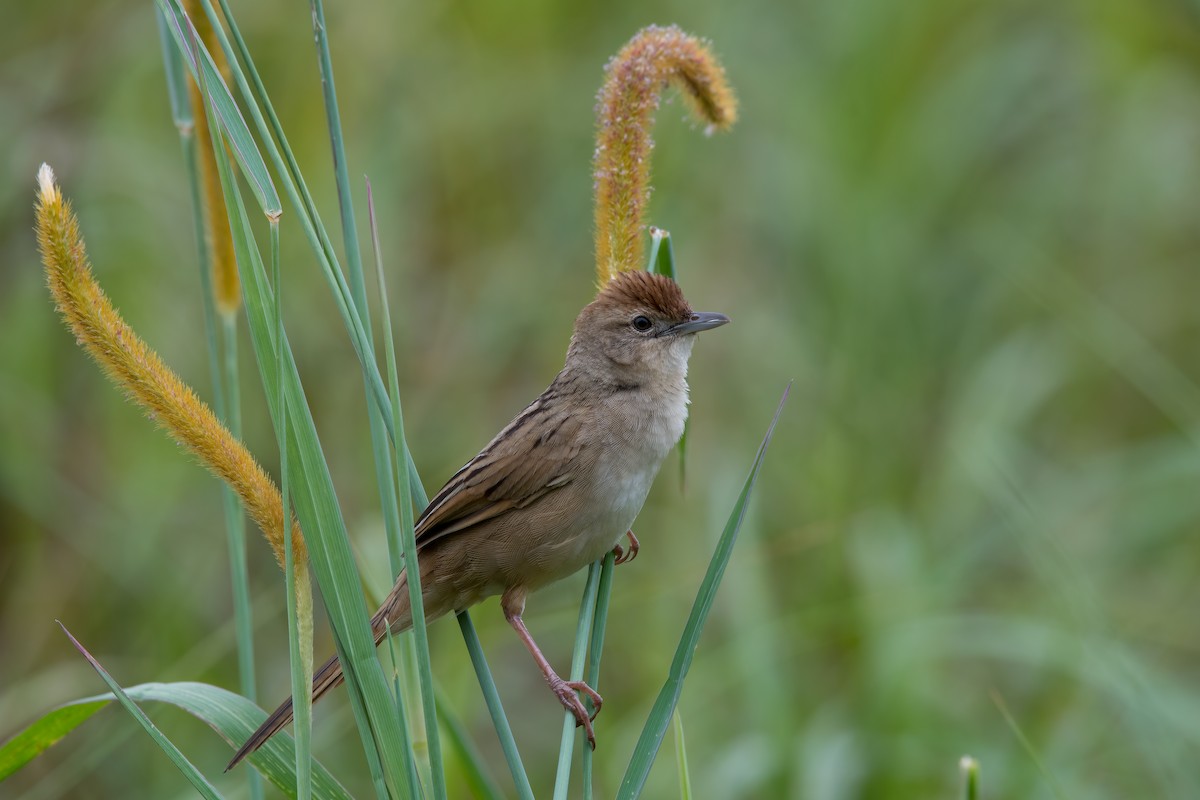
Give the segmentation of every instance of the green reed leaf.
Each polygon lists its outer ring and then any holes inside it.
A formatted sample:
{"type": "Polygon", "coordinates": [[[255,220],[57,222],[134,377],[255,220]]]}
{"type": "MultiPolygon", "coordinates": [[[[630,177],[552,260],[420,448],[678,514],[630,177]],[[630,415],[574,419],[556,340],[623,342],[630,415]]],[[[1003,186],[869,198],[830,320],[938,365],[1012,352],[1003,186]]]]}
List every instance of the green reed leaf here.
{"type": "Polygon", "coordinates": [[[668,675],[644,726],[618,791],[618,800],[632,800],[640,795],[674,713],[704,625],[709,615],[744,518],[747,505],[777,423],[791,388],[790,383],[783,395],[759,448],[750,471],[715,549],[677,647],[668,675]]]}

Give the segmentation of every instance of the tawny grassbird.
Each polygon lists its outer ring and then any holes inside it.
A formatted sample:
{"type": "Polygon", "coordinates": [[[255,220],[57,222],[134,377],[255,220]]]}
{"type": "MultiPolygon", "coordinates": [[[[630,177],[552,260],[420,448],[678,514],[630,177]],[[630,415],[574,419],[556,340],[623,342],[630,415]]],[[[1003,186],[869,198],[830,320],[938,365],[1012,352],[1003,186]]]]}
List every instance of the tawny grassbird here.
{"type": "MultiPolygon", "coordinates": [[[[599,712],[602,698],[587,683],[561,679],[540,651],[521,618],[528,593],[570,575],[616,549],[628,531],[631,555],[637,544],[630,531],[662,462],[682,436],[688,407],[687,365],[697,333],[728,323],[723,314],[693,312],[676,283],[666,277],[633,270],[611,280],[577,318],[563,368],[548,388],[445,484],[417,521],[415,534],[425,616],[430,620],[500,594],[503,612],[539,666],[555,695],[595,744],[591,718],[577,692],[587,695],[599,712]]],[[[403,573],[371,621],[376,642],[411,625],[409,594],[403,573]]],[[[230,769],[293,719],[289,699],[249,738],[230,763],[230,769]]],[[[343,681],[342,667],[335,655],[314,675],[313,700],[343,681]]]]}

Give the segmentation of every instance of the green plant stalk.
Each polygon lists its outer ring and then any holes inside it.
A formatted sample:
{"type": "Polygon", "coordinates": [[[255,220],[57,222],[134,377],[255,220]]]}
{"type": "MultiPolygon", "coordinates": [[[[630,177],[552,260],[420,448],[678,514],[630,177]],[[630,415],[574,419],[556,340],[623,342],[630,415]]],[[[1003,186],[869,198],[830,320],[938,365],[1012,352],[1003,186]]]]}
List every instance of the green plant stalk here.
{"type": "Polygon", "coordinates": [[[220,316],[222,333],[224,378],[222,384],[225,390],[225,404],[228,417],[227,424],[235,437],[242,438],[242,422],[240,398],[240,384],[237,339],[237,315],[229,314],[220,316]]]}
{"type": "Polygon", "coordinates": [[[385,635],[392,664],[395,704],[395,712],[399,720],[406,757],[405,766],[409,791],[413,797],[423,797],[421,780],[417,772],[417,766],[410,728],[405,711],[403,700],[404,696],[401,686],[401,673],[403,654],[397,655],[396,638],[389,629],[385,630],[385,635]]]}
{"type": "MultiPolygon", "coordinates": [[[[400,676],[403,693],[400,698],[419,698],[420,682],[416,648],[411,629],[399,635],[400,676]]],[[[423,748],[427,750],[427,745],[423,734],[426,724],[422,704],[413,702],[406,704],[404,710],[410,730],[414,731],[413,743],[414,751],[423,748]],[[421,739],[417,740],[416,733],[420,733],[421,739]]],[[[421,778],[424,785],[431,785],[432,779],[428,758],[416,759],[422,771],[421,778]]]]}
{"type": "Polygon", "coordinates": [[[976,759],[970,756],[963,756],[960,760],[960,768],[963,780],[963,796],[964,800],[978,800],[979,764],[976,759]]]}
{"type": "Polygon", "coordinates": [[[780,415],[791,388],[790,383],[785,390],[772,420],[760,445],[750,471],[718,542],[698,592],[677,648],[666,680],[646,721],[618,791],[618,800],[632,800],[640,795],[675,710],[703,628],[713,603],[743,520],[750,496],[780,415]]]}
{"type": "Polygon", "coordinates": [[[333,158],[347,268],[353,301],[365,325],[369,328],[369,316],[361,251],[359,246],[343,136],[322,0],[311,0],[312,18],[328,127],[333,158]]]}
{"type": "Polygon", "coordinates": [[[60,621],[59,624],[72,643],[109,687],[118,700],[148,733],[202,797],[212,800],[221,800],[216,790],[189,760],[182,753],[153,723],[149,718],[133,701],[101,665],[75,638],[60,621]]]}
{"type": "MultiPolygon", "coordinates": [[[[277,417],[285,397],[288,409],[288,450],[296,454],[293,504],[310,546],[310,559],[328,610],[353,703],[360,705],[355,714],[372,769],[381,771],[374,775],[377,791],[386,788],[399,792],[404,788],[399,723],[390,712],[393,703],[370,633],[358,575],[333,485],[286,336],[277,342],[270,318],[272,295],[227,158],[221,147],[214,147],[240,269],[250,331],[272,419],[277,417]],[[283,358],[285,393],[281,396],[273,379],[283,358]],[[371,761],[377,748],[378,762],[371,761]]],[[[215,120],[209,119],[215,142],[223,141],[215,120]]]]}
{"type": "MultiPolygon", "coordinates": [[[[284,179],[289,198],[297,209],[307,238],[316,255],[348,330],[358,358],[368,376],[370,394],[382,410],[389,407],[382,379],[369,354],[369,342],[362,323],[350,300],[348,288],[329,239],[271,106],[226,2],[222,1],[227,23],[237,38],[240,53],[250,67],[261,100],[271,116],[272,124],[287,157],[286,164],[269,132],[257,104],[210,0],[203,0],[206,11],[228,60],[234,77],[274,165],[284,179]]],[[[186,52],[194,76],[205,76],[205,69],[222,88],[220,96],[223,102],[232,103],[231,96],[201,42],[195,40],[195,32],[176,0],[155,0],[168,22],[178,47],[186,52]],[[195,53],[188,38],[193,37],[195,53]]],[[[244,169],[262,173],[270,191],[275,192],[260,155],[251,140],[235,150],[244,169]]],[[[235,107],[233,111],[226,109],[217,127],[240,139],[250,139],[248,129],[235,107]]],[[[260,205],[267,216],[280,214],[276,197],[274,203],[264,201],[256,192],[260,205]]],[[[257,191],[263,188],[255,181],[251,181],[257,191]]],[[[209,106],[214,102],[209,95],[209,106]]]]}
{"type": "MultiPolygon", "coordinates": [[[[372,724],[367,712],[365,696],[360,687],[347,681],[344,685],[350,698],[352,713],[364,745],[364,753],[367,758],[369,773],[378,798],[385,800],[398,796],[389,787],[388,778],[385,774],[381,753],[374,743],[372,724]]],[[[399,754],[406,778],[412,772],[411,759],[411,745],[406,734],[401,733],[401,749],[399,754]]],[[[340,658],[346,651],[334,629],[333,634],[336,650],[340,658]]],[[[401,796],[405,798],[419,798],[421,793],[409,791],[401,796]]],[[[393,703],[390,709],[394,709],[395,699],[393,695],[393,703]]],[[[410,789],[409,784],[405,783],[405,789],[410,789]]]]}
{"type": "MultiPolygon", "coordinates": [[[[239,652],[239,670],[243,696],[257,702],[256,681],[254,671],[253,621],[249,587],[245,516],[240,499],[226,486],[222,486],[223,506],[229,543],[231,579],[234,603],[236,636],[239,652]]],[[[242,439],[242,422],[240,392],[240,376],[237,339],[237,319],[234,314],[220,315],[221,341],[224,351],[223,363],[224,377],[215,389],[225,395],[216,412],[235,437],[242,439]]],[[[211,291],[205,291],[206,305],[214,306],[211,291]]]]}
{"type": "MultiPolygon", "coordinates": [[[[226,0],[220,0],[225,22],[238,47],[236,55],[210,0],[201,0],[230,64],[232,74],[274,166],[281,177],[289,199],[296,208],[306,237],[317,259],[350,336],[351,342],[364,373],[369,395],[377,405],[395,447],[398,437],[390,417],[390,403],[382,377],[374,360],[369,336],[353,301],[330,239],[317,211],[277,117],[226,0]],[[255,87],[252,91],[242,67],[243,62],[253,79],[255,87]],[[260,102],[270,121],[270,131],[259,107],[260,102]]],[[[411,491],[418,496],[414,469],[410,468],[411,491]]],[[[157,0],[160,4],[177,3],[177,0],[157,0]]],[[[406,452],[406,458],[411,462],[411,455],[406,452]]]]}
{"type": "MultiPolygon", "coordinates": [[[[297,209],[307,238],[322,267],[351,335],[351,340],[361,363],[369,378],[370,394],[381,408],[390,407],[381,378],[373,360],[364,359],[362,325],[353,309],[346,302],[345,284],[329,241],[274,110],[226,0],[220,0],[225,21],[237,46],[236,55],[210,0],[202,0],[206,12],[230,64],[232,73],[264,143],[278,172],[285,178],[284,185],[290,200],[297,209]],[[277,149],[258,105],[260,101],[269,118],[272,131],[280,143],[277,149]],[[252,92],[242,67],[243,62],[254,81],[254,88],[252,92]]],[[[411,454],[404,446],[405,461],[410,475],[408,481],[414,504],[423,509],[428,501],[413,464],[411,454]]],[[[478,674],[480,663],[486,670],[486,661],[477,639],[466,641],[478,674]]],[[[497,730],[501,740],[512,737],[506,721],[497,730]]],[[[391,423],[391,415],[383,414],[384,425],[391,423]]],[[[389,429],[393,442],[397,442],[397,431],[389,429]]],[[[356,709],[356,718],[364,725],[360,714],[356,709]]],[[[161,6],[171,0],[157,0],[161,6]]]]}
{"type": "Polygon", "coordinates": [[[239,164],[246,180],[265,215],[276,216],[281,213],[279,198],[265,164],[233,98],[213,60],[199,39],[194,27],[182,9],[178,0],[156,0],[166,26],[176,44],[183,61],[198,84],[213,86],[213,91],[206,95],[207,110],[215,117],[214,123],[228,136],[226,140],[239,164]]]}
{"type": "MultiPolygon", "coordinates": [[[[245,516],[241,501],[227,485],[221,484],[222,505],[228,543],[239,673],[240,692],[249,700],[257,702],[253,629],[253,607],[250,597],[245,516]]],[[[224,351],[224,379],[214,383],[214,394],[224,395],[222,401],[216,404],[216,414],[236,438],[242,438],[240,387],[237,347],[237,318],[233,314],[220,316],[224,351]]],[[[216,316],[210,278],[204,292],[206,331],[211,329],[209,315],[216,316]]],[[[250,772],[251,800],[262,800],[263,788],[257,773],[250,772]]],[[[216,356],[216,337],[210,333],[206,336],[210,341],[210,359],[216,356]]],[[[202,272],[209,277],[210,269],[202,265],[202,272]]],[[[215,373],[221,371],[213,365],[215,373]]]]}
{"type": "MultiPolygon", "coordinates": [[[[310,800],[312,791],[311,736],[311,715],[312,657],[311,624],[307,626],[308,636],[303,633],[298,602],[293,536],[293,527],[290,523],[287,435],[287,405],[285,393],[285,376],[282,359],[277,359],[277,390],[281,401],[275,429],[279,449],[281,502],[283,508],[285,562],[284,566],[290,666],[296,748],[297,800],[310,800]]],[[[277,219],[270,219],[270,252],[276,332],[276,342],[282,342],[284,333],[279,248],[279,223],[277,219]]]]}
{"type": "Polygon", "coordinates": [[[485,800],[503,800],[504,796],[487,766],[486,760],[474,745],[466,728],[462,722],[453,712],[440,687],[437,687],[439,722],[444,727],[451,748],[457,751],[464,773],[464,777],[473,797],[485,800]]]}
{"type": "MultiPolygon", "coordinates": [[[[372,328],[366,291],[361,251],[358,243],[356,222],[339,111],[322,2],[313,0],[311,8],[327,122],[330,138],[343,235],[343,242],[352,301],[367,330],[372,328]]],[[[368,400],[368,418],[377,483],[382,507],[393,579],[398,578],[403,564],[402,536],[398,519],[398,508],[386,431],[378,408],[368,400]]],[[[368,338],[368,344],[374,353],[374,343],[368,338]]],[[[391,337],[391,330],[385,328],[384,335],[391,337]]],[[[430,755],[435,762],[434,745],[430,755]]],[[[369,382],[366,375],[363,382],[369,382]]]]}
{"type": "Polygon", "coordinates": [[[470,616],[464,611],[455,613],[483,694],[511,774],[518,797],[522,800],[533,800],[534,796],[497,689],[470,616]]]}
{"type": "MultiPolygon", "coordinates": [[[[191,139],[194,134],[194,122],[187,93],[185,71],[178,51],[172,43],[172,36],[167,22],[161,9],[156,7],[155,13],[156,23],[162,55],[172,117],[182,139],[191,139]]],[[[207,256],[201,262],[207,264],[207,256]]],[[[202,225],[196,230],[203,231],[202,225]]]]}
{"type": "MultiPolygon", "coordinates": [[[[276,169],[284,178],[284,184],[290,200],[298,211],[306,237],[329,284],[365,375],[369,392],[395,446],[397,433],[391,426],[390,405],[382,378],[373,356],[366,357],[372,350],[370,338],[352,300],[333,247],[269,98],[226,0],[220,0],[223,15],[237,48],[236,56],[210,0],[201,0],[231,67],[232,74],[276,169]],[[253,91],[247,80],[242,63],[253,81],[253,91]],[[260,102],[267,115],[265,120],[259,108],[260,102]]],[[[409,467],[410,487],[414,500],[426,497],[410,453],[405,446],[405,454],[409,467]]]]}
{"type": "MultiPolygon", "coordinates": [[[[349,290],[328,236],[271,104],[226,0],[220,0],[225,20],[238,46],[236,55],[230,44],[222,23],[210,0],[201,0],[230,66],[232,74],[275,168],[283,179],[289,199],[296,208],[306,237],[329,284],[368,384],[368,393],[379,409],[394,446],[397,432],[391,428],[390,403],[381,375],[372,355],[369,338],[350,297],[349,290]],[[244,61],[255,82],[252,92],[241,65],[244,61]],[[270,116],[270,131],[258,105],[260,101],[270,116]],[[270,132],[276,133],[279,143],[278,148],[270,132]]],[[[155,0],[161,11],[172,19],[186,19],[176,0],[155,0]]],[[[414,498],[425,497],[424,488],[420,486],[410,453],[404,448],[409,467],[410,487],[414,498]]],[[[180,39],[173,27],[172,34],[179,49],[193,48],[206,53],[202,42],[180,39]]],[[[239,150],[239,156],[257,160],[254,166],[258,169],[261,157],[256,150],[247,154],[239,150]]],[[[265,214],[269,216],[277,212],[260,201],[265,214]]],[[[189,51],[192,59],[211,65],[211,59],[199,59],[189,51]]],[[[244,128],[244,122],[238,114],[238,136],[244,128]]],[[[216,78],[224,90],[223,98],[229,94],[217,73],[216,78]]]]}
{"type": "MultiPolygon", "coordinates": [[[[411,496],[407,490],[410,484],[406,441],[403,435],[403,420],[398,379],[397,364],[388,298],[373,204],[368,183],[368,203],[370,223],[380,297],[393,426],[397,433],[396,462],[396,476],[398,483],[394,490],[399,499],[401,543],[405,565],[415,565],[417,561],[414,514],[411,496]]],[[[412,622],[411,629],[415,646],[425,724],[425,732],[428,744],[432,787],[435,797],[444,800],[446,793],[445,776],[437,724],[436,705],[430,660],[429,646],[420,581],[419,569],[406,569],[406,581],[409,591],[412,622]]]]}
{"type": "MultiPolygon", "coordinates": [[[[595,562],[590,565],[580,608],[570,673],[570,681],[579,681],[583,679],[588,644],[591,638],[591,630],[594,617],[602,562],[595,562]]],[[[571,763],[575,738],[576,720],[572,713],[565,710],[554,791],[554,800],[566,800],[568,794],[571,763]]]]}
{"type": "MultiPolygon", "coordinates": [[[[288,419],[288,449],[297,451],[297,483],[303,486],[292,503],[305,531],[320,531],[320,536],[309,535],[310,561],[318,577],[333,626],[334,641],[347,676],[346,684],[374,783],[380,797],[412,796],[402,791],[398,769],[403,767],[408,755],[391,708],[394,701],[384,681],[366,619],[356,568],[348,544],[348,538],[313,424],[286,335],[276,351],[273,333],[261,311],[256,311],[251,328],[256,351],[264,378],[277,368],[276,352],[281,353],[288,371],[285,395],[280,396],[268,391],[268,405],[274,414],[285,398],[289,409],[300,410],[288,419]],[[314,557],[314,537],[322,551],[314,557]],[[302,413],[303,426],[296,423],[302,413]]],[[[254,281],[253,291],[259,306],[268,306],[271,296],[249,232],[244,206],[237,206],[242,219],[241,233],[250,241],[248,256],[254,281]]]]}
{"type": "MultiPolygon", "coordinates": [[[[197,155],[198,142],[185,83],[185,73],[161,10],[155,9],[173,118],[179,132],[192,203],[193,222],[196,235],[206,346],[213,389],[213,405],[217,418],[227,425],[235,436],[241,437],[240,405],[236,353],[236,319],[225,319],[224,334],[227,347],[225,365],[230,372],[229,395],[227,399],[218,350],[216,313],[211,274],[210,256],[205,229],[197,155]],[[226,413],[232,407],[233,414],[226,413]]],[[[245,519],[239,497],[223,483],[220,490],[229,552],[240,688],[242,695],[253,702],[257,700],[254,666],[253,623],[246,555],[245,519]]],[[[249,771],[250,800],[261,800],[264,791],[258,772],[249,771]]]]}
{"type": "MultiPolygon", "coordinates": [[[[388,548],[392,565],[392,578],[397,579],[407,561],[408,541],[415,542],[412,493],[406,492],[408,463],[397,450],[395,474],[388,456],[388,442],[383,436],[372,440],[376,453],[383,451],[385,473],[376,473],[380,480],[388,480],[385,486],[379,486],[379,495],[383,498],[388,528],[399,537],[395,543],[389,535],[388,548]]],[[[379,245],[379,234],[370,179],[367,183],[367,216],[371,224],[371,243],[379,292],[379,304],[383,314],[384,349],[388,360],[388,378],[392,401],[392,421],[400,434],[404,451],[408,449],[407,440],[403,438],[404,427],[400,401],[400,378],[397,373],[395,340],[391,332],[391,311],[383,268],[383,250],[379,245]]],[[[418,760],[423,783],[438,790],[433,774],[442,776],[442,790],[445,790],[445,773],[439,746],[437,761],[433,759],[428,747],[426,715],[423,704],[408,704],[409,715],[404,717],[412,730],[409,742],[414,760],[418,760]],[[425,745],[425,757],[419,758],[415,748],[417,744],[425,745]]],[[[396,698],[422,696],[422,675],[428,673],[432,687],[432,673],[427,636],[425,636],[425,659],[421,661],[421,648],[416,635],[416,617],[414,613],[412,628],[402,635],[404,686],[408,692],[396,698]]],[[[409,593],[409,600],[421,613],[421,633],[426,634],[424,603],[417,604],[409,593]]],[[[421,576],[416,576],[419,592],[421,576]]],[[[378,428],[372,428],[372,434],[378,433],[378,428]]]]}
{"type": "Polygon", "coordinates": [[[679,791],[681,800],[690,800],[693,796],[690,779],[684,730],[681,717],[677,707],[673,716],[673,729],[675,741],[675,748],[679,787],[679,791]]]}
{"type": "MultiPolygon", "coordinates": [[[[588,647],[588,661],[585,679],[589,686],[599,691],[599,669],[604,641],[615,566],[615,554],[611,551],[605,555],[601,563],[600,577],[591,632],[591,638],[588,647]]],[[[584,800],[591,800],[593,793],[593,780],[594,754],[590,747],[582,750],[582,779],[584,800]]]]}

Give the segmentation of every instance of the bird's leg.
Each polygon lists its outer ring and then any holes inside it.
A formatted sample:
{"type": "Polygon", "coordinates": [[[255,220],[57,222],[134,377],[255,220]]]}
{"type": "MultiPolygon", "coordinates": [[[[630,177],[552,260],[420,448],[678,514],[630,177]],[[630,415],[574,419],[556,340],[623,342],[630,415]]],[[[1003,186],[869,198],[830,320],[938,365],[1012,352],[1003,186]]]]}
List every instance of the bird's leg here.
{"type": "Polygon", "coordinates": [[[542,672],[550,687],[565,709],[575,717],[577,725],[584,727],[588,741],[594,751],[596,745],[592,721],[599,712],[603,702],[601,696],[583,681],[567,681],[558,676],[542,653],[529,632],[522,619],[525,597],[524,591],[511,590],[502,596],[501,603],[506,618],[531,654],[542,672]],[[595,710],[590,716],[576,691],[586,694],[594,702],[595,710]]]}
{"type": "Polygon", "coordinates": [[[613,564],[622,564],[632,561],[638,554],[640,547],[639,541],[631,529],[626,534],[629,540],[629,549],[627,553],[619,543],[614,547],[613,552],[616,557],[613,564]]]}

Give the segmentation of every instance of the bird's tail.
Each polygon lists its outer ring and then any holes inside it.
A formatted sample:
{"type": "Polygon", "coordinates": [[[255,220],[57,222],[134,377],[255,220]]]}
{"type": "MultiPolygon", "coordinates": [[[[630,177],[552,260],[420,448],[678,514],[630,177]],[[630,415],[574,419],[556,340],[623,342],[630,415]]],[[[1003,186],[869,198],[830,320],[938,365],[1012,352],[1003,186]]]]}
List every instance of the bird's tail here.
{"type": "MultiPolygon", "coordinates": [[[[395,634],[411,628],[411,615],[407,591],[407,581],[402,578],[393,588],[383,605],[370,621],[375,644],[379,644],[387,633],[389,626],[395,634]]],[[[247,740],[230,761],[225,771],[229,771],[247,756],[254,752],[275,734],[288,725],[293,720],[293,701],[289,696],[247,740]]],[[[336,653],[313,675],[312,698],[314,703],[330,690],[340,685],[344,680],[344,672],[336,653]]]]}
{"type": "MultiPolygon", "coordinates": [[[[293,718],[293,701],[289,696],[246,741],[234,756],[226,768],[226,772],[234,767],[244,758],[258,749],[272,736],[290,723],[293,718]]],[[[345,678],[338,656],[334,654],[314,675],[312,697],[314,703],[329,690],[341,684],[345,678]]]]}

